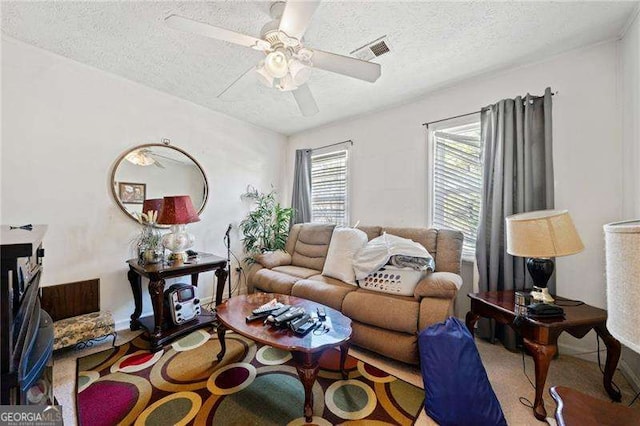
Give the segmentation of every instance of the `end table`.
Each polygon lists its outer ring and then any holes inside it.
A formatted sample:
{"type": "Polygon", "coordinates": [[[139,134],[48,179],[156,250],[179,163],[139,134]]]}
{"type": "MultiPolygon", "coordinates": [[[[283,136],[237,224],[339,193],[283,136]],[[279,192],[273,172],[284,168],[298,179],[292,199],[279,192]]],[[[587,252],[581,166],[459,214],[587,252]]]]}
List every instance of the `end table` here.
{"type": "MultiPolygon", "coordinates": [[[[547,416],[543,399],[543,392],[550,363],[557,350],[557,341],[560,334],[565,331],[577,338],[583,338],[592,328],[602,338],[607,348],[607,354],[603,382],[605,389],[613,401],[621,401],[621,394],[613,388],[611,383],[621,352],[621,345],[606,329],[607,311],[585,304],[571,306],[561,305],[565,313],[565,318],[535,319],[526,317],[517,327],[513,322],[516,316],[515,311],[515,291],[491,291],[489,292],[469,294],[471,301],[471,309],[466,316],[466,326],[473,335],[474,325],[480,317],[493,319],[502,324],[507,325],[523,336],[525,346],[533,358],[535,367],[535,399],[533,409],[535,417],[540,420],[544,420],[547,416]]],[[[560,297],[556,297],[556,302],[570,301],[560,297]]]]}
{"type": "Polygon", "coordinates": [[[134,312],[131,316],[130,329],[135,330],[144,329],[149,335],[151,351],[156,352],[162,348],[163,344],[197,329],[206,327],[216,322],[215,313],[205,311],[196,319],[177,326],[163,327],[164,321],[164,293],[165,279],[191,275],[191,285],[197,286],[199,273],[215,270],[216,280],[216,306],[222,302],[222,296],[227,276],[227,261],[223,258],[208,253],[199,253],[197,257],[181,263],[174,263],[140,264],[137,259],[131,259],[126,262],[129,266],[128,277],[134,298],[135,308],[134,312]],[[142,301],[141,280],[142,276],[149,279],[149,289],[153,310],[153,317],[140,318],[142,311],[142,301]]]}

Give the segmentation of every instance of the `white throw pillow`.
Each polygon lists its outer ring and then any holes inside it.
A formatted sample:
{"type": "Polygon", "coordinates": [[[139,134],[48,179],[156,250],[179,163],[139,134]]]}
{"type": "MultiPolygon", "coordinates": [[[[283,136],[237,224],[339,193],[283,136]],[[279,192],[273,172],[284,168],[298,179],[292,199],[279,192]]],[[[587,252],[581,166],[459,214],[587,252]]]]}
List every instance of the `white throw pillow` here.
{"type": "Polygon", "coordinates": [[[323,270],[322,275],[338,279],[352,285],[357,285],[355,281],[355,274],[353,268],[353,259],[356,253],[366,245],[368,241],[366,233],[358,229],[350,228],[340,228],[336,227],[333,232],[323,270]]]}

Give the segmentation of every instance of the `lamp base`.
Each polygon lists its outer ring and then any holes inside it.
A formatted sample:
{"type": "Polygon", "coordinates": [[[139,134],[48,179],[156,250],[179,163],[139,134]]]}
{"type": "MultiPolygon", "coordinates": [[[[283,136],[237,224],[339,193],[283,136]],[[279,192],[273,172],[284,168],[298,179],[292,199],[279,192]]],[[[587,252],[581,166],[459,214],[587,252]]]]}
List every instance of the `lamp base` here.
{"type": "Polygon", "coordinates": [[[531,295],[535,302],[549,303],[550,304],[554,302],[554,298],[551,296],[547,287],[540,287],[534,286],[531,295]]]}
{"type": "Polygon", "coordinates": [[[171,226],[171,232],[165,234],[162,240],[163,246],[172,252],[169,256],[169,260],[174,262],[178,261],[182,262],[187,261],[188,257],[185,251],[193,246],[195,238],[192,234],[188,233],[184,224],[176,224],[171,226]]]}

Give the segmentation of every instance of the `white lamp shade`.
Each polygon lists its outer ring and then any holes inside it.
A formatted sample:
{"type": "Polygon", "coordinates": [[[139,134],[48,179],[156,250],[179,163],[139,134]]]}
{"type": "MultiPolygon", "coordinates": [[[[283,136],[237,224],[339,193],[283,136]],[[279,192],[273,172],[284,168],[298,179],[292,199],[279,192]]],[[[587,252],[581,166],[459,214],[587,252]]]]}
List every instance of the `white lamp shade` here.
{"type": "Polygon", "coordinates": [[[514,256],[537,258],[549,258],[574,254],[583,250],[584,246],[578,234],[568,211],[564,210],[541,210],[513,215],[506,218],[507,252],[514,256]]]}
{"type": "Polygon", "coordinates": [[[265,70],[274,78],[282,78],[288,73],[288,69],[287,58],[285,54],[280,51],[275,51],[270,53],[269,53],[265,59],[265,70]]]}
{"type": "Polygon", "coordinates": [[[607,300],[608,314],[607,327],[610,333],[623,344],[636,352],[640,354],[640,220],[612,223],[604,226],[605,236],[606,260],[607,300]]]}

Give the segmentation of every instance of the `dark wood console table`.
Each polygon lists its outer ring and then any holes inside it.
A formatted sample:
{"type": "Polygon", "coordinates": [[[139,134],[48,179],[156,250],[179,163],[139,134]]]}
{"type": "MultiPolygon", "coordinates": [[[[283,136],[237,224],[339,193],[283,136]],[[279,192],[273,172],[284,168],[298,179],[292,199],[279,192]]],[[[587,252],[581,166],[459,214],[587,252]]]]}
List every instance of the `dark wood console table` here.
{"type": "Polygon", "coordinates": [[[149,333],[151,352],[156,352],[162,348],[163,344],[197,329],[206,327],[216,321],[215,314],[204,309],[201,315],[196,319],[180,325],[166,325],[164,314],[164,293],[165,279],[191,275],[191,285],[197,286],[199,273],[215,270],[216,279],[216,306],[222,302],[222,297],[227,275],[227,261],[223,258],[210,254],[200,253],[197,257],[182,263],[164,263],[141,265],[136,258],[127,261],[129,268],[128,277],[134,297],[135,309],[131,316],[130,329],[135,330],[143,329],[149,333]],[[142,311],[142,299],[141,280],[142,276],[149,279],[149,289],[153,310],[153,317],[140,318],[142,311]]]}
{"type": "Polygon", "coordinates": [[[607,355],[603,381],[604,387],[611,399],[617,402],[621,401],[621,394],[612,387],[612,380],[621,352],[621,345],[606,329],[607,311],[585,304],[574,306],[565,306],[572,302],[560,297],[556,297],[556,302],[561,305],[565,313],[565,318],[536,319],[525,317],[519,325],[514,325],[515,311],[515,291],[492,291],[482,293],[468,294],[471,301],[471,309],[466,316],[466,325],[472,334],[476,322],[480,317],[491,318],[498,322],[509,326],[522,335],[525,346],[533,358],[535,367],[535,398],[533,411],[536,418],[543,421],[547,416],[543,399],[543,392],[550,363],[553,357],[557,352],[557,341],[560,334],[565,331],[577,338],[582,338],[593,328],[607,346],[607,355]]]}

